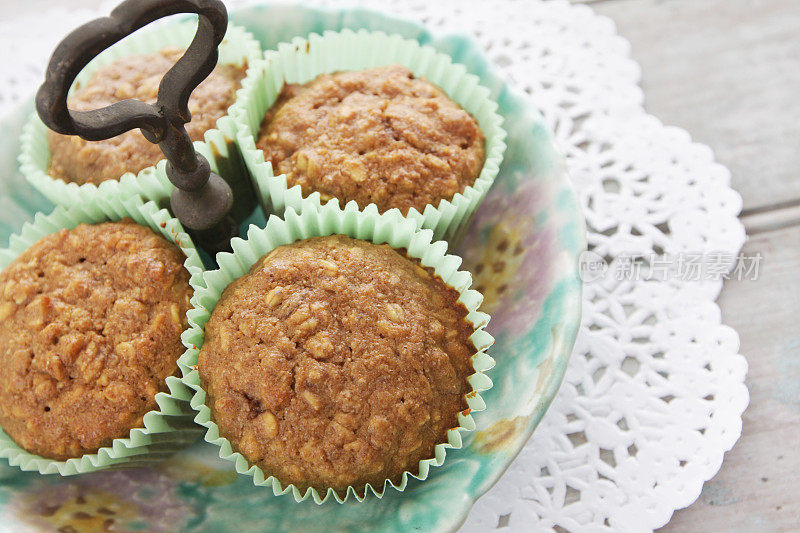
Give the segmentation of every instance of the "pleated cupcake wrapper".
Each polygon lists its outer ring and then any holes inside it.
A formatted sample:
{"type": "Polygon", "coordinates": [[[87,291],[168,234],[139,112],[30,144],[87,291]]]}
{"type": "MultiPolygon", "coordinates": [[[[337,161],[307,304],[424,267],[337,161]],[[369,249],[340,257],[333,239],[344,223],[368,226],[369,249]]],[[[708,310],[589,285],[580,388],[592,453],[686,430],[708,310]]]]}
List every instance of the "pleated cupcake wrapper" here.
{"type": "MultiPolygon", "coordinates": [[[[120,194],[124,196],[139,195],[148,200],[153,200],[165,207],[173,187],[164,174],[155,172],[155,166],[148,167],[137,173],[126,173],[117,180],[105,181],[98,185],[70,183],[51,177],[49,173],[51,154],[47,137],[48,130],[35,112],[23,129],[21,139],[20,168],[24,176],[35,188],[56,205],[73,206],[93,200],[97,197],[112,194],[120,194]]],[[[74,88],[86,83],[98,67],[132,55],[153,53],[170,46],[187,47],[191,41],[196,29],[196,21],[189,21],[156,24],[121,41],[105,51],[87,65],[75,80],[74,88]]],[[[235,123],[226,115],[218,120],[215,127],[204,132],[204,140],[194,142],[195,149],[208,159],[214,171],[218,173],[218,167],[231,166],[225,159],[235,144],[235,123]]],[[[225,37],[219,48],[219,64],[248,65],[248,76],[250,64],[263,62],[260,46],[250,33],[240,27],[230,24],[225,37]]],[[[231,160],[235,165],[231,174],[221,174],[236,188],[241,181],[251,188],[246,168],[236,162],[242,157],[236,153],[231,155],[231,160]]]]}
{"type": "Polygon", "coordinates": [[[421,480],[427,479],[431,468],[444,464],[447,449],[462,448],[462,434],[476,429],[471,412],[486,409],[479,393],[490,388],[493,382],[483,373],[494,366],[494,360],[485,352],[495,341],[485,330],[490,316],[477,310],[482,302],[481,294],[469,288],[472,280],[468,272],[458,271],[462,258],[446,254],[447,244],[441,241],[433,242],[432,230],[418,230],[416,221],[402,217],[397,210],[380,215],[374,204],[360,212],[354,203],[341,210],[335,204],[327,204],[318,211],[307,210],[298,215],[292,208],[287,209],[284,220],[274,216],[270,217],[265,228],[250,227],[246,240],[235,238],[232,242],[233,252],[217,254],[219,269],[204,274],[205,286],[197,286],[188,315],[191,328],[182,335],[188,351],[178,360],[184,375],[184,383],[195,391],[190,403],[197,412],[195,421],[208,429],[204,440],[220,447],[219,456],[234,463],[236,472],[253,477],[254,485],[270,487],[274,495],[291,494],[297,502],[311,499],[318,504],[331,500],[341,503],[352,497],[362,502],[370,492],[380,499],[389,485],[402,492],[411,477],[421,480]],[[367,485],[363,493],[350,486],[343,497],[331,488],[323,494],[310,487],[303,493],[293,484],[285,484],[247,461],[220,433],[208,406],[197,368],[198,355],[204,341],[204,328],[225,288],[248,271],[257,260],[277,247],[309,237],[342,234],[376,243],[387,243],[394,248],[407,250],[408,256],[420,259],[422,264],[433,268],[446,284],[459,292],[459,300],[468,310],[467,320],[475,327],[471,339],[477,351],[470,359],[475,372],[467,379],[472,389],[466,397],[469,409],[458,415],[458,427],[450,429],[447,434],[447,442],[435,445],[435,457],[420,461],[417,472],[405,471],[397,484],[387,479],[379,486],[367,485]]]}
{"type": "MultiPolygon", "coordinates": [[[[66,476],[114,468],[129,468],[149,464],[164,458],[194,442],[202,431],[192,421],[194,413],[189,404],[192,393],[178,377],[169,377],[166,381],[169,393],[159,392],[155,397],[158,408],[144,414],[143,427],[131,430],[128,437],[114,439],[111,445],[100,449],[95,453],[60,461],[45,458],[25,451],[0,429],[0,457],[7,458],[10,464],[26,471],[37,471],[42,474],[58,474],[66,476]]],[[[151,201],[146,203],[139,196],[124,199],[111,195],[101,195],[91,203],[70,208],[58,207],[49,215],[37,214],[33,222],[25,224],[20,233],[11,237],[9,247],[0,251],[0,268],[4,268],[23,252],[43,237],[64,228],[71,229],[82,223],[92,224],[128,217],[162,235],[169,241],[179,246],[186,256],[184,265],[190,274],[191,283],[195,288],[203,285],[203,265],[190,237],[185,233],[178,220],[151,201]]]]}
{"type": "Polygon", "coordinates": [[[447,95],[475,118],[485,136],[485,163],[477,180],[450,200],[441,200],[438,206],[431,204],[425,207],[422,213],[412,207],[407,216],[420,227],[433,230],[435,239],[452,240],[460,228],[466,225],[491,186],[498,172],[506,146],[505,141],[506,133],[502,126],[503,119],[497,112],[497,104],[490,99],[490,91],[479,84],[479,78],[467,72],[465,65],[453,63],[449,56],[437,52],[433,47],[420,45],[417,41],[379,32],[345,30],[341,32],[329,31],[278,45],[277,51],[266,52],[264,61],[254,66],[254,73],[245,80],[237,102],[230,110],[238,126],[237,140],[246,164],[258,189],[266,210],[279,215],[289,206],[299,212],[312,205],[319,206],[322,202],[319,194],[309,195],[310,202],[303,202],[300,185],[288,188],[285,175],[275,175],[271,164],[265,161],[263,152],[256,148],[256,140],[266,112],[273,105],[285,83],[305,83],[324,73],[356,70],[397,63],[407,66],[418,76],[422,76],[445,91],[447,95]]]}

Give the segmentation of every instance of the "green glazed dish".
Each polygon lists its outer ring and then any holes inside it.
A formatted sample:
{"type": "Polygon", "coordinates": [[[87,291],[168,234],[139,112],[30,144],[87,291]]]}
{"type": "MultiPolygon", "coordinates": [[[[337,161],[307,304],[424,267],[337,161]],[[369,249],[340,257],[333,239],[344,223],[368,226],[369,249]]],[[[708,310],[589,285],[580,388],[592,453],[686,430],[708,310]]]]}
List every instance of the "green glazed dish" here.
{"type": "MultiPolygon", "coordinates": [[[[202,441],[153,469],[107,472],[64,478],[27,473],[0,462],[0,521],[12,528],[84,528],[76,515],[102,523],[110,517],[99,511],[113,510],[114,527],[122,530],[212,532],[234,529],[241,532],[367,531],[451,531],[459,528],[474,502],[493,485],[516,456],[541,419],[561,383],[580,322],[581,286],[578,274],[578,256],[585,248],[584,221],[561,159],[541,116],[525,97],[508,86],[492,70],[479,47],[469,39],[454,35],[433,35],[420,25],[362,9],[324,10],[285,5],[259,5],[231,12],[231,20],[252,32],[266,50],[298,36],[346,28],[396,33],[432,46],[476,74],[498,104],[508,134],[506,155],[494,184],[454,253],[464,256],[463,269],[473,272],[475,287],[485,296],[482,310],[493,316],[487,330],[497,339],[490,352],[497,365],[488,373],[495,385],[482,395],[488,409],[473,415],[477,428],[465,438],[461,450],[449,450],[444,466],[432,469],[426,481],[410,480],[404,492],[387,491],[383,498],[318,505],[275,496],[268,488],[254,486],[251,478],[237,474],[230,462],[218,458],[219,449],[202,441]]],[[[18,136],[33,107],[29,105],[0,122],[7,134],[0,148],[0,244],[37,210],[50,211],[50,206],[18,173],[15,162],[19,149],[18,136]]]]}

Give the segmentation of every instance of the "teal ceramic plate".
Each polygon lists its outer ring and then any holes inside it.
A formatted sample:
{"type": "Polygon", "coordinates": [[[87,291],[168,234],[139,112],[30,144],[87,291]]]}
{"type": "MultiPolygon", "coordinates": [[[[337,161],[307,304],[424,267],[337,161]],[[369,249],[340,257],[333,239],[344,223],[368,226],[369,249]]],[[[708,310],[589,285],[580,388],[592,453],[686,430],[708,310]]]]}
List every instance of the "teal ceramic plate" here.
{"type": "MultiPolygon", "coordinates": [[[[249,29],[268,49],[295,36],[328,29],[361,28],[397,33],[431,45],[469,67],[493,93],[508,132],[508,151],[496,182],[455,251],[465,257],[464,267],[475,273],[475,285],[485,296],[484,310],[493,316],[489,328],[497,341],[491,352],[498,365],[489,373],[495,385],[484,397],[488,408],[475,416],[478,429],[425,482],[411,482],[404,493],[389,491],[383,499],[369,498],[363,503],[331,504],[296,503],[292,498],[278,497],[234,472],[230,464],[216,457],[218,449],[201,441],[155,469],[116,471],[66,478],[24,472],[0,463],[0,525],[18,531],[28,529],[91,531],[261,531],[450,531],[460,526],[475,500],[493,485],[520,450],[540,420],[561,383],[580,320],[581,288],[578,276],[578,256],[585,247],[585,232],[582,218],[561,157],[554,150],[552,139],[537,111],[493,73],[478,47],[464,36],[433,35],[418,25],[365,10],[330,11],[282,5],[261,5],[233,12],[231,20],[249,29]]],[[[19,174],[16,161],[22,124],[32,109],[28,104],[0,122],[3,140],[0,144],[0,245],[38,210],[49,212],[52,207],[19,174]]]]}

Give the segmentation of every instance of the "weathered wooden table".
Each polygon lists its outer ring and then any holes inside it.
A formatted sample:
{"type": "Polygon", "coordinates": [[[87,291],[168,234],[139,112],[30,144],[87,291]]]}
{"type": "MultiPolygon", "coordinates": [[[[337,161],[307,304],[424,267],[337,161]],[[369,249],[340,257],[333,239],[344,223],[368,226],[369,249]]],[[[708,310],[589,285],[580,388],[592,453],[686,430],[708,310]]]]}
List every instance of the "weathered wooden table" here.
{"type": "Polygon", "coordinates": [[[663,532],[753,532],[796,531],[800,529],[800,499],[793,487],[800,467],[800,329],[797,318],[800,314],[800,79],[800,0],[593,0],[590,7],[616,21],[619,33],[631,41],[633,57],[640,63],[647,110],[665,122],[688,130],[696,140],[712,147],[718,160],[732,171],[733,185],[743,196],[744,208],[741,217],[749,237],[743,251],[748,255],[760,252],[763,257],[758,281],[727,281],[719,301],[724,322],[737,330],[741,339],[741,353],[747,357],[750,367],[747,382],[752,401],[744,414],[742,438],[725,458],[720,472],[706,484],[698,502],[676,514],[663,532]]]}
{"type": "MultiPolygon", "coordinates": [[[[744,198],[742,218],[750,238],[743,249],[746,254],[762,253],[760,278],[756,281],[732,281],[727,283],[719,300],[724,322],[737,330],[741,338],[741,352],[748,358],[750,369],[747,381],[751,396],[750,406],[744,415],[743,437],[725,459],[719,474],[706,484],[698,502],[676,514],[663,532],[752,532],[797,531],[800,527],[800,498],[793,489],[795,477],[800,471],[800,333],[796,317],[800,316],[800,178],[800,0],[572,0],[584,1],[616,22],[620,33],[631,41],[633,57],[641,64],[647,109],[665,123],[680,126],[714,150],[718,160],[732,170],[734,186],[744,198]]],[[[4,16],[53,6],[52,0],[28,0],[23,4],[9,0],[1,0],[4,16]]],[[[98,7],[100,0],[60,0],[60,7],[98,7]]]]}

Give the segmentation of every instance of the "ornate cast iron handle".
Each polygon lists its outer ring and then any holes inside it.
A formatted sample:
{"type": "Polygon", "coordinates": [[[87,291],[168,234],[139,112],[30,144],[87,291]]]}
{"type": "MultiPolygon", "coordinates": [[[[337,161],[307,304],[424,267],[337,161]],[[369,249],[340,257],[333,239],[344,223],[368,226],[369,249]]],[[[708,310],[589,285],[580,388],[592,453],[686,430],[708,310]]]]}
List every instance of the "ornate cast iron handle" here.
{"type": "Polygon", "coordinates": [[[167,176],[176,187],[170,198],[172,211],[182,224],[194,232],[203,247],[212,253],[230,248],[230,239],[236,233],[236,223],[229,215],[233,202],[232,189],[221,177],[211,172],[208,162],[202,155],[196,153],[184,126],[192,119],[187,105],[191,92],[214,70],[218,57],[218,47],[226,32],[228,19],[225,5],[220,0],[126,0],[111,12],[110,16],[92,21],[74,30],[55,49],[47,69],[45,79],[36,96],[36,111],[47,126],[58,133],[79,136],[90,141],[111,138],[138,127],[148,141],[158,144],[167,160],[167,176]],[[198,15],[197,31],[187,51],[163,77],[158,88],[157,100],[153,105],[134,99],[119,101],[100,109],[85,111],[68,110],[67,95],[77,75],[93,58],[112,45],[146,25],[161,18],[179,13],[193,13],[198,15]]]}

